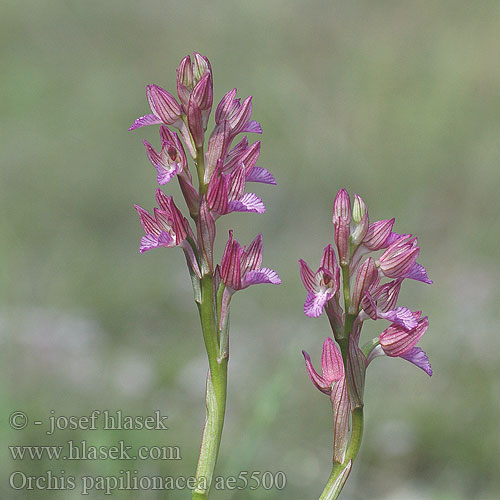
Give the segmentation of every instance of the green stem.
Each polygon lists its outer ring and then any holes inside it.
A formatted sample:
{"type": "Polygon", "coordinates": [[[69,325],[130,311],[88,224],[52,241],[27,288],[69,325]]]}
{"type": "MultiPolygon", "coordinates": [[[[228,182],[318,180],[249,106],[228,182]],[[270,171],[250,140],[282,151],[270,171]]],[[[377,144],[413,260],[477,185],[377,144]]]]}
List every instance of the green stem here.
{"type": "Polygon", "coordinates": [[[217,460],[220,444],[224,421],[226,403],[227,383],[227,372],[228,358],[218,359],[218,353],[219,349],[217,337],[217,327],[215,317],[216,310],[214,306],[213,279],[212,275],[204,275],[201,280],[201,303],[198,304],[202,328],[209,364],[209,371],[207,377],[206,402],[206,419],[203,432],[198,463],[196,471],[196,487],[192,495],[193,500],[208,499],[213,475],[217,460]]]}
{"type": "MultiPolygon", "coordinates": [[[[321,495],[319,500],[332,500],[337,499],[350,473],[353,462],[356,457],[360,447],[363,430],[363,407],[356,407],[351,413],[351,433],[349,443],[342,463],[334,462],[331,474],[321,495]]],[[[345,316],[344,319],[343,337],[337,339],[340,348],[345,368],[347,371],[349,355],[349,338],[352,332],[356,314],[349,313],[351,301],[350,282],[350,273],[349,264],[341,266],[342,270],[344,305],[345,316]]],[[[347,379],[347,388],[350,395],[351,387],[347,379]]]]}
{"type": "Polygon", "coordinates": [[[202,194],[206,194],[207,190],[207,186],[204,178],[205,174],[204,159],[204,150],[203,146],[196,149],[197,156],[195,161],[197,169],[199,188],[200,198],[202,194]]]}

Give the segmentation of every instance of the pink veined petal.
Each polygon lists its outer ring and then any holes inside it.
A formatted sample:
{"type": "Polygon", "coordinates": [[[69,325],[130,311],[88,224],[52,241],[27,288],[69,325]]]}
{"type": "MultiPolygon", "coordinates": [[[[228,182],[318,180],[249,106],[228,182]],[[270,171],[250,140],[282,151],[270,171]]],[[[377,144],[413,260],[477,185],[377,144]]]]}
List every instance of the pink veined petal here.
{"type": "Polygon", "coordinates": [[[387,247],[386,242],[390,235],[395,221],[394,217],[393,219],[382,220],[374,222],[369,225],[368,230],[363,240],[363,245],[367,248],[374,251],[387,247]]]}
{"type": "Polygon", "coordinates": [[[147,234],[141,238],[140,249],[140,253],[143,253],[154,248],[158,248],[158,237],[152,234],[147,234]]]}
{"type": "Polygon", "coordinates": [[[225,161],[224,169],[231,170],[236,164],[245,151],[248,147],[248,139],[246,136],[230,150],[226,156],[225,161]]]}
{"type": "Polygon", "coordinates": [[[309,377],[317,389],[326,394],[330,394],[331,390],[331,385],[321,376],[317,373],[312,364],[309,354],[303,350],[302,353],[304,357],[307,371],[309,377]]]}
{"type": "Polygon", "coordinates": [[[412,363],[421,369],[430,376],[432,376],[433,372],[428,358],[426,354],[420,347],[415,347],[410,351],[400,357],[412,363]]]}
{"type": "Polygon", "coordinates": [[[237,108],[235,107],[235,111],[229,115],[229,119],[231,126],[231,131],[233,135],[237,135],[244,129],[248,122],[252,112],[252,96],[248,96],[237,108]]]}
{"type": "Polygon", "coordinates": [[[403,277],[415,280],[420,281],[427,284],[430,284],[434,283],[428,278],[425,267],[420,264],[415,262],[409,270],[403,277]]]}
{"type": "Polygon", "coordinates": [[[141,224],[146,234],[152,234],[156,236],[160,235],[160,230],[156,221],[148,212],[138,205],[134,205],[139,215],[141,224]]]}
{"type": "Polygon", "coordinates": [[[216,108],[215,117],[216,124],[219,124],[222,120],[226,120],[234,106],[235,96],[236,98],[237,89],[233,89],[226,94],[221,100],[216,108]]]}
{"type": "Polygon", "coordinates": [[[251,285],[258,284],[263,284],[267,283],[274,284],[281,284],[281,281],[277,273],[273,270],[269,268],[261,268],[263,269],[248,271],[242,281],[242,288],[245,288],[251,285]]]}
{"type": "Polygon", "coordinates": [[[236,239],[233,239],[233,233],[231,229],[229,232],[229,238],[225,248],[221,263],[221,277],[226,286],[234,290],[238,290],[241,289],[241,259],[243,250],[236,239]]]}
{"type": "MultiPolygon", "coordinates": [[[[229,177],[223,174],[218,174],[218,168],[210,180],[207,191],[207,200],[209,208],[218,214],[226,214],[228,211],[228,195],[229,177]]],[[[219,160],[219,166],[221,163],[219,160]]]]}
{"type": "MultiPolygon", "coordinates": [[[[393,324],[381,333],[380,338],[380,343],[386,355],[393,357],[401,356],[407,353],[414,348],[426,331],[428,327],[428,317],[419,319],[417,327],[409,331],[407,331],[399,325],[393,324]]],[[[420,316],[420,311],[418,311],[413,313],[416,319],[420,316]]]]}
{"type": "Polygon", "coordinates": [[[299,266],[301,278],[304,285],[307,291],[315,293],[318,291],[318,285],[316,281],[316,277],[314,272],[310,269],[307,263],[301,259],[299,259],[299,266]]]}
{"type": "Polygon", "coordinates": [[[146,126],[153,125],[157,125],[163,123],[161,119],[157,117],[152,113],[151,114],[145,115],[140,117],[136,119],[132,125],[128,130],[130,131],[146,126]]]}
{"type": "Polygon", "coordinates": [[[304,304],[304,312],[307,316],[312,317],[318,317],[323,313],[323,308],[326,303],[331,297],[331,293],[329,293],[329,290],[321,290],[315,293],[310,291],[307,296],[306,300],[304,304]]]}
{"type": "Polygon", "coordinates": [[[337,219],[341,218],[345,220],[348,225],[351,220],[351,206],[349,194],[345,188],[340,189],[335,197],[333,209],[333,216],[332,220],[334,224],[337,219]]]}
{"type": "Polygon", "coordinates": [[[262,134],[262,129],[260,123],[254,120],[250,120],[252,121],[248,121],[240,132],[245,133],[253,133],[262,134]]]}
{"type": "Polygon", "coordinates": [[[157,224],[160,230],[169,232],[172,228],[172,221],[169,213],[163,211],[156,208],[154,208],[154,216],[157,224]]]}
{"type": "Polygon", "coordinates": [[[187,116],[188,122],[188,126],[192,137],[196,146],[199,147],[203,144],[204,140],[204,131],[202,121],[202,115],[201,111],[199,107],[196,103],[193,95],[192,94],[188,107],[188,112],[187,116]]]}
{"type": "Polygon", "coordinates": [[[173,96],[166,90],[154,84],[146,86],[146,96],[152,112],[166,124],[171,125],[176,123],[180,118],[183,111],[173,96]]]}
{"type": "Polygon", "coordinates": [[[266,209],[262,201],[256,194],[252,193],[245,193],[239,200],[235,200],[231,201],[228,205],[228,211],[231,212],[235,211],[239,212],[243,212],[264,213],[266,209]]]}
{"type": "Polygon", "coordinates": [[[342,357],[335,343],[332,338],[328,337],[323,344],[321,362],[323,378],[330,384],[339,380],[345,375],[342,357]]]}
{"type": "Polygon", "coordinates": [[[156,200],[160,209],[170,215],[171,213],[171,201],[172,197],[167,196],[160,188],[157,188],[155,195],[156,200]]]}
{"type": "Polygon", "coordinates": [[[335,271],[337,266],[336,261],[335,253],[331,244],[328,244],[324,249],[321,261],[320,262],[320,267],[324,268],[328,273],[331,277],[335,278],[335,271]]]}
{"type": "Polygon", "coordinates": [[[175,177],[179,170],[179,166],[177,164],[172,170],[168,170],[163,167],[164,166],[159,165],[155,165],[155,167],[157,171],[157,180],[158,184],[163,185],[167,184],[171,180],[175,177]]]}
{"type": "Polygon", "coordinates": [[[276,185],[277,183],[275,179],[271,173],[267,169],[260,167],[254,166],[246,176],[246,182],[258,182],[267,184],[276,185]]]}
{"type": "Polygon", "coordinates": [[[411,330],[415,328],[418,324],[418,322],[415,318],[411,310],[405,307],[399,307],[395,309],[387,312],[379,312],[378,317],[385,319],[394,323],[401,326],[407,330],[411,330]]]}
{"type": "Polygon", "coordinates": [[[222,158],[225,158],[226,152],[230,144],[230,126],[228,121],[226,120],[217,125],[211,135],[208,143],[207,152],[205,156],[205,183],[211,180],[212,176],[218,167],[220,162],[222,162],[222,158]]]}
{"type": "Polygon", "coordinates": [[[244,150],[239,157],[237,163],[243,164],[245,169],[245,176],[253,169],[260,155],[261,143],[260,141],[257,141],[244,150]]]}
{"type": "Polygon", "coordinates": [[[248,271],[260,270],[262,262],[262,250],[263,246],[262,241],[262,235],[260,232],[254,239],[250,244],[245,252],[245,256],[244,269],[241,270],[243,274],[248,271]]]}
{"type": "Polygon", "coordinates": [[[229,181],[228,200],[230,202],[235,200],[239,200],[243,195],[245,188],[245,171],[243,165],[241,165],[234,169],[228,177],[229,181]]]}
{"type": "Polygon", "coordinates": [[[158,246],[162,246],[170,248],[171,247],[175,246],[175,241],[171,234],[165,231],[162,231],[158,237],[158,246]]]}
{"type": "Polygon", "coordinates": [[[384,284],[379,286],[371,292],[373,296],[376,301],[378,309],[381,311],[386,312],[395,308],[403,279],[399,278],[395,280],[384,284]]]}
{"type": "Polygon", "coordinates": [[[405,238],[411,236],[410,234],[400,234],[396,232],[391,232],[386,239],[380,249],[384,249],[391,245],[396,241],[402,238],[405,238]]]}
{"type": "Polygon", "coordinates": [[[341,217],[339,217],[334,220],[334,240],[337,247],[339,258],[341,265],[347,264],[349,255],[349,248],[350,226],[347,220],[341,217]]]}
{"type": "Polygon", "coordinates": [[[364,311],[372,320],[376,320],[378,317],[377,312],[378,314],[377,307],[377,306],[371,295],[370,291],[366,291],[362,300],[362,307],[364,311]]]}

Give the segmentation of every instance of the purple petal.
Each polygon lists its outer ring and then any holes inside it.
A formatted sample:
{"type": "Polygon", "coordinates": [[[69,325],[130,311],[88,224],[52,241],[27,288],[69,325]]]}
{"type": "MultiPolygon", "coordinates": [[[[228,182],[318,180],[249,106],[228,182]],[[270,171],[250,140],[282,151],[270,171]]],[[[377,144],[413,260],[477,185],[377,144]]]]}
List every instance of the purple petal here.
{"type": "Polygon", "coordinates": [[[326,303],[331,297],[331,295],[328,290],[324,290],[316,293],[312,292],[308,293],[306,300],[304,304],[304,312],[307,316],[312,317],[318,317],[323,313],[323,308],[326,303]]]}
{"type": "Polygon", "coordinates": [[[140,253],[143,253],[154,248],[158,248],[158,237],[152,234],[147,234],[141,238],[140,251],[140,253]]]}
{"type": "Polygon", "coordinates": [[[156,236],[160,235],[160,229],[158,226],[157,222],[148,212],[138,205],[133,205],[137,211],[139,215],[141,224],[146,234],[152,234],[156,236]]]}
{"type": "Polygon", "coordinates": [[[337,268],[335,253],[331,244],[329,244],[324,248],[322,257],[320,263],[320,267],[325,269],[331,278],[335,279],[335,272],[337,268]]]}
{"type": "Polygon", "coordinates": [[[262,134],[262,129],[260,123],[254,120],[251,120],[246,123],[244,127],[240,132],[244,132],[262,134]]]}
{"type": "Polygon", "coordinates": [[[152,113],[147,115],[137,118],[132,125],[128,130],[131,131],[142,127],[151,125],[155,125],[163,123],[160,119],[153,114],[152,113]]]}
{"type": "Polygon", "coordinates": [[[405,330],[402,326],[394,323],[382,332],[379,337],[381,345],[386,355],[393,357],[401,356],[411,351],[416,345],[427,329],[429,324],[427,316],[419,319],[421,312],[417,311],[412,314],[418,321],[417,327],[409,331],[405,330]]]}
{"type": "Polygon", "coordinates": [[[299,258],[299,265],[301,278],[304,285],[307,291],[310,292],[316,293],[318,289],[318,286],[316,282],[316,276],[314,272],[310,268],[306,262],[299,258]]]}
{"type": "Polygon", "coordinates": [[[400,234],[396,232],[391,232],[387,238],[384,242],[382,247],[380,248],[386,248],[392,244],[396,241],[404,237],[407,237],[411,235],[407,234],[400,234]]]}
{"type": "Polygon", "coordinates": [[[267,283],[274,284],[281,284],[281,281],[277,273],[273,270],[269,268],[263,268],[260,270],[248,271],[244,277],[242,281],[242,288],[245,288],[251,285],[258,284],[263,284],[267,283]]]}
{"type": "Polygon", "coordinates": [[[335,382],[341,379],[344,375],[344,367],[342,357],[335,343],[332,338],[328,337],[323,344],[322,355],[321,359],[322,373],[325,380],[329,383],[335,382]]]}
{"type": "Polygon", "coordinates": [[[309,377],[317,389],[326,394],[329,394],[331,391],[331,386],[326,382],[324,378],[317,373],[312,364],[309,354],[303,350],[302,353],[305,359],[306,367],[307,372],[309,377]]]}
{"type": "Polygon", "coordinates": [[[228,211],[263,213],[265,212],[265,206],[260,198],[256,194],[252,193],[246,193],[238,200],[231,201],[228,205],[228,211]]]}
{"type": "Polygon", "coordinates": [[[389,311],[384,313],[379,313],[378,316],[394,323],[402,326],[407,330],[411,330],[417,326],[418,322],[415,318],[411,310],[405,307],[399,307],[394,310],[389,311]]]}
{"type": "Polygon", "coordinates": [[[374,251],[390,246],[386,242],[390,236],[395,219],[390,219],[377,221],[369,225],[368,230],[363,240],[363,245],[367,248],[374,251]]]}
{"type": "Polygon", "coordinates": [[[175,177],[179,170],[179,169],[178,165],[171,170],[167,170],[163,167],[160,165],[155,165],[155,167],[157,171],[157,180],[158,184],[163,185],[167,184],[171,180],[175,177]]]}
{"type": "Polygon", "coordinates": [[[255,166],[251,170],[246,177],[246,182],[258,182],[267,184],[276,185],[276,181],[271,173],[267,169],[260,167],[255,166]]]}
{"type": "Polygon", "coordinates": [[[263,234],[259,233],[250,244],[245,252],[244,272],[260,270],[262,262],[262,254],[263,250],[262,235],[263,234]]]}
{"type": "Polygon", "coordinates": [[[175,241],[171,234],[169,232],[163,231],[162,231],[158,237],[158,246],[171,247],[175,246],[175,241]]]}
{"type": "Polygon", "coordinates": [[[418,347],[414,347],[413,349],[400,357],[414,364],[421,369],[430,376],[433,374],[431,366],[428,358],[426,354],[422,349],[418,347]]]}
{"type": "Polygon", "coordinates": [[[423,282],[429,284],[434,283],[428,278],[425,267],[415,262],[409,270],[404,276],[406,278],[412,279],[423,282]]]}

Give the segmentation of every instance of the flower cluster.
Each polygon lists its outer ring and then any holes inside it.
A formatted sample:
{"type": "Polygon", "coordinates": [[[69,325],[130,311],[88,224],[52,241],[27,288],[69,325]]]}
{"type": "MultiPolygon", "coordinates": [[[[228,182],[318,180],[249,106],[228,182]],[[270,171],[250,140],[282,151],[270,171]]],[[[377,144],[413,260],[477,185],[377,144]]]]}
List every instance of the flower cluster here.
{"type": "Polygon", "coordinates": [[[314,369],[307,353],[303,351],[308,374],[315,386],[331,398],[335,416],[334,459],[340,463],[345,449],[349,414],[352,409],[362,407],[365,373],[369,362],[378,355],[402,358],[413,363],[431,376],[431,367],[425,352],[416,345],[428,328],[428,319],[418,311],[414,312],[406,307],[396,305],[400,290],[405,278],[431,284],[425,269],[417,260],[420,251],[416,237],[409,234],[400,234],[393,231],[394,219],[381,220],[370,223],[367,208],[361,197],[355,194],[352,205],[347,190],[341,189],[336,196],[333,209],[334,241],[337,253],[331,244],[325,247],[318,270],[314,272],[303,260],[299,260],[301,278],[307,291],[304,312],[308,317],[319,317],[325,310],[340,351],[332,338],[328,338],[323,345],[322,366],[323,375],[319,375],[314,369]],[[370,320],[387,320],[389,325],[380,335],[360,348],[359,341],[363,322],[370,320]]]}
{"type": "Polygon", "coordinates": [[[158,208],[154,208],[153,215],[136,205],[145,234],[141,241],[140,252],[159,247],[180,247],[184,250],[189,268],[194,279],[198,280],[209,273],[217,284],[222,280],[230,295],[235,291],[257,283],[281,283],[276,273],[268,268],[260,269],[262,257],[262,239],[260,234],[247,249],[241,248],[231,233],[220,267],[213,264],[213,248],[215,236],[215,221],[221,216],[231,212],[265,213],[265,205],[255,193],[246,192],[247,182],[276,184],[272,174],[266,169],[256,165],[260,151],[260,141],[250,144],[246,136],[233,146],[234,139],[241,133],[263,133],[259,123],[251,120],[252,104],[251,95],[242,101],[236,97],[236,89],[227,92],[215,110],[215,126],[207,141],[206,133],[213,102],[213,79],[211,65],[206,57],[195,53],[183,58],[177,70],[177,99],[166,90],[156,85],[147,85],[146,94],[151,113],[136,119],[129,130],[151,125],[159,125],[160,146],[158,150],[148,142],[143,140],[147,155],[156,171],[158,184],[164,185],[177,178],[190,215],[196,227],[192,228],[172,199],[157,188],[156,197],[158,208]],[[187,162],[190,155],[197,170],[198,185],[196,188],[187,162]]]}

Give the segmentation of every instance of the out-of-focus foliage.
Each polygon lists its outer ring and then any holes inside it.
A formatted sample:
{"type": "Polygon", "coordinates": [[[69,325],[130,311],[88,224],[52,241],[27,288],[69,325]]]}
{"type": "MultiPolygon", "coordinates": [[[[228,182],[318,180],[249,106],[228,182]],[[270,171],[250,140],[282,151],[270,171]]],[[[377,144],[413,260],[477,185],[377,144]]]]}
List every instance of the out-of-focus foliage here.
{"type": "MultiPolygon", "coordinates": [[[[494,1],[350,2],[230,1],[28,0],[3,2],[0,17],[1,230],[0,271],[1,292],[0,340],[2,421],[17,408],[47,422],[51,410],[62,415],[88,415],[92,409],[120,409],[131,415],[146,415],[158,409],[170,417],[167,432],[62,431],[50,437],[33,425],[17,433],[2,424],[1,498],[80,499],[79,491],[12,491],[7,476],[16,469],[39,476],[49,469],[75,475],[118,475],[120,470],[138,470],[141,475],[192,476],[204,417],[203,398],[206,361],[190,285],[181,251],[158,250],[140,257],[137,246],[142,232],[132,203],[152,208],[155,177],[140,140],[146,138],[157,144],[156,130],[126,131],[134,118],[147,112],[144,86],[151,82],[175,91],[175,68],[182,57],[195,49],[211,58],[216,99],[235,86],[241,96],[254,95],[254,117],[265,129],[260,163],[275,174],[279,187],[257,186],[267,206],[266,215],[231,215],[219,232],[219,252],[230,225],[242,243],[263,231],[265,263],[279,272],[284,285],[247,290],[233,299],[228,415],[217,474],[236,477],[240,471],[284,471],[289,481],[285,490],[214,492],[214,499],[317,499],[330,472],[332,425],[328,402],[309,385],[300,353],[302,347],[317,357],[329,329],[326,319],[310,320],[301,313],[304,296],[297,265],[298,256],[315,262],[332,237],[331,210],[334,194],[343,186],[362,195],[373,218],[397,217],[395,230],[419,235],[422,262],[435,285],[408,284],[401,302],[430,316],[430,328],[422,342],[435,370],[432,380],[403,360],[377,359],[368,370],[365,441],[343,498],[462,500],[497,498],[500,490],[498,416],[500,411],[499,312],[500,62],[499,58],[500,4],[494,1]],[[6,444],[62,444],[71,439],[101,446],[122,440],[131,445],[180,445],[181,461],[12,462],[6,444]]],[[[115,498],[165,499],[164,492],[121,492],[115,498]]],[[[187,491],[173,491],[167,498],[189,498],[187,491]]],[[[371,324],[366,336],[379,334],[371,324]]],[[[165,189],[179,197],[176,185],[165,189]]],[[[94,492],[87,498],[104,498],[94,492]]]]}

